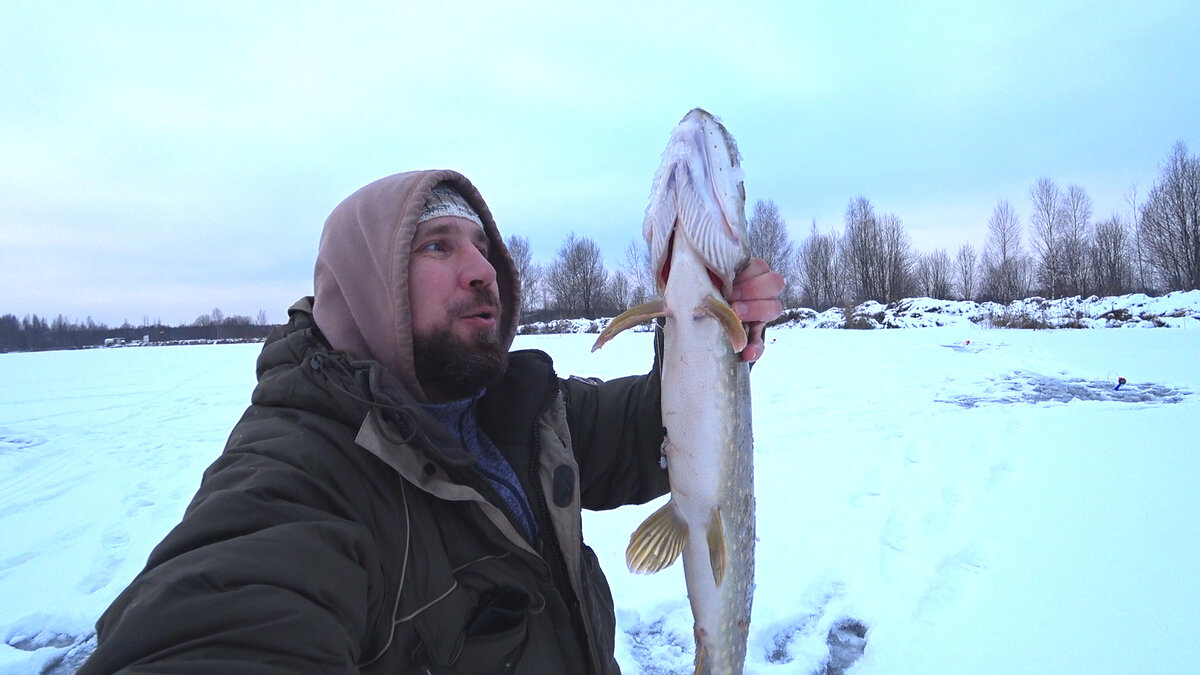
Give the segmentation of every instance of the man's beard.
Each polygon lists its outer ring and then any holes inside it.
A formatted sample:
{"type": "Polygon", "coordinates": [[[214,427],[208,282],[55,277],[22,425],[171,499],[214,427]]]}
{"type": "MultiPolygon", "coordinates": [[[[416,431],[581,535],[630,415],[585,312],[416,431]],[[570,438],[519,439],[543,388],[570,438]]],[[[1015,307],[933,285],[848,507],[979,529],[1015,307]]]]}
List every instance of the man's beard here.
{"type": "Polygon", "coordinates": [[[508,353],[500,343],[497,328],[480,330],[473,335],[473,344],[467,344],[447,327],[440,328],[429,334],[413,336],[414,368],[419,383],[430,400],[456,400],[474,395],[481,389],[499,379],[507,367],[508,353]]]}

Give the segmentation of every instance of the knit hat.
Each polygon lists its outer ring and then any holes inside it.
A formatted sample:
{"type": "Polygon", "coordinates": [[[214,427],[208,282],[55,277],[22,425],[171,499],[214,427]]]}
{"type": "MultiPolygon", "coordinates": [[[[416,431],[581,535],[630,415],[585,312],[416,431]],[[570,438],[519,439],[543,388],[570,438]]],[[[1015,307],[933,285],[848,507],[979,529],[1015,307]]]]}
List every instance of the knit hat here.
{"type": "Polygon", "coordinates": [[[427,198],[422,212],[418,220],[418,224],[436,218],[446,216],[455,216],[470,220],[482,228],[483,224],[480,217],[461,194],[448,183],[443,182],[434,187],[427,198]]]}
{"type": "Polygon", "coordinates": [[[519,323],[521,302],[519,276],[485,200],[467,178],[452,170],[406,172],[380,179],[356,191],[335,208],[325,223],[315,266],[313,315],[321,332],[333,348],[350,353],[352,358],[378,361],[395,376],[418,402],[427,400],[414,371],[408,281],[412,238],[428,204],[440,201],[428,196],[435,189],[446,188],[465,205],[460,213],[445,212],[438,215],[459,215],[480,223],[489,240],[488,260],[497,272],[496,286],[501,300],[500,334],[505,350],[510,348],[519,323]]]}

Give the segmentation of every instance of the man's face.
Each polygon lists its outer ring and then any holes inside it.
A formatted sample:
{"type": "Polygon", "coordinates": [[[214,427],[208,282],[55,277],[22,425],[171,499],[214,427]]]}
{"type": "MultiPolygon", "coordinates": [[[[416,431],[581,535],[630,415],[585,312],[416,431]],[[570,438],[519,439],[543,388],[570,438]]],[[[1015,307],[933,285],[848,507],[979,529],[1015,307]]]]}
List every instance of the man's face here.
{"type": "Polygon", "coordinates": [[[470,220],[454,216],[443,216],[419,224],[412,242],[409,273],[409,294],[416,374],[430,400],[451,400],[471,395],[503,373],[507,358],[499,337],[500,305],[496,283],[496,272],[488,260],[489,242],[483,230],[470,220]]]}

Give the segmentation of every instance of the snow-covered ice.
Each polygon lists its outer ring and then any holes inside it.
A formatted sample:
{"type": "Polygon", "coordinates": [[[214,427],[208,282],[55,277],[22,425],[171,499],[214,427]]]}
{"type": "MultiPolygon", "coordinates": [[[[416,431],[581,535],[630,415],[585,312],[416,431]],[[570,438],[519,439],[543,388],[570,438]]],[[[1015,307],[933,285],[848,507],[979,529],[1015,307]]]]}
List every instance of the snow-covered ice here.
{"type": "MultiPolygon", "coordinates": [[[[1169,328],[1029,331],[988,329],[967,319],[932,328],[863,331],[775,328],[765,356],[753,371],[758,523],[757,580],[747,673],[908,673],[1200,673],[1200,579],[1200,440],[1200,323],[1194,313],[1173,318],[1169,328]],[[850,661],[864,628],[866,650],[853,666],[850,661]]],[[[177,520],[249,399],[258,344],[0,354],[0,673],[68,672],[88,648],[94,620],[143,565],[149,551],[177,520]]],[[[627,673],[691,673],[691,615],[679,565],[649,577],[627,573],[622,556],[630,533],[660,502],[603,513],[585,513],[585,535],[610,577],[618,611],[618,658],[627,673]]],[[[650,364],[650,334],[630,332],[591,354],[592,335],[520,335],[514,347],[546,350],[562,373],[613,377],[646,370],[650,364]]]]}

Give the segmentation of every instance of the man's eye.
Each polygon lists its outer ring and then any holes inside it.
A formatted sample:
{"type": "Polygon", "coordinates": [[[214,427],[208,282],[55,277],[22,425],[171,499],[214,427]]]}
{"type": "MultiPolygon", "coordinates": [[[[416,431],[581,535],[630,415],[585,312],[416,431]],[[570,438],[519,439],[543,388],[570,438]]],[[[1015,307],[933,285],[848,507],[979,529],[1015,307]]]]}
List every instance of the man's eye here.
{"type": "Polygon", "coordinates": [[[443,242],[437,241],[431,241],[423,244],[420,248],[420,250],[430,252],[443,252],[447,249],[443,242]]]}

